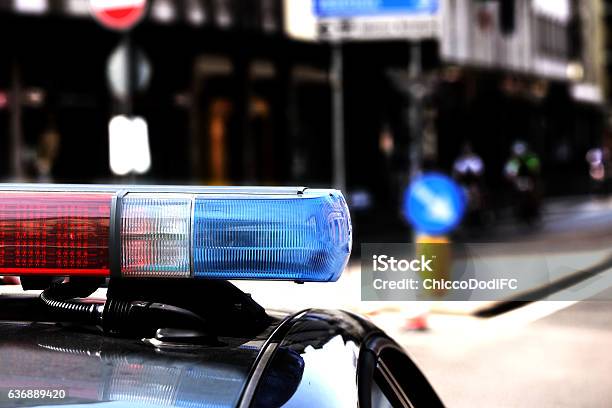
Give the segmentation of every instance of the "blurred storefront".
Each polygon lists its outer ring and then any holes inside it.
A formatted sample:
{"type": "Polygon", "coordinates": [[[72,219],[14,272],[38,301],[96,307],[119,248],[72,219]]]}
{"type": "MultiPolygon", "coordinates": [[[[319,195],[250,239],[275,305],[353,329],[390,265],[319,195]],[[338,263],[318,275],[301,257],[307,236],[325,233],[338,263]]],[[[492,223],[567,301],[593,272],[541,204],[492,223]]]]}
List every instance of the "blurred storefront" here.
{"type": "Polygon", "coordinates": [[[183,182],[214,184],[329,184],[331,160],[326,154],[329,144],[329,112],[328,53],[316,45],[290,41],[282,30],[282,2],[277,0],[246,2],[234,0],[150,1],[146,18],[128,34],[106,29],[90,18],[88,0],[17,0],[0,3],[0,35],[14,40],[2,42],[3,57],[0,61],[0,133],[3,143],[2,178],[7,179],[34,180],[39,178],[33,164],[41,135],[48,129],[55,129],[60,136],[59,154],[53,165],[53,180],[79,182],[127,180],[114,177],[109,167],[108,122],[113,115],[127,113],[144,117],[148,125],[152,167],[145,175],[127,177],[128,181],[183,182]],[[108,80],[108,59],[128,37],[131,44],[144,59],[150,71],[150,79],[135,92],[128,105],[116,97],[108,80]],[[37,103],[26,102],[33,91],[37,103]]]}
{"type": "MultiPolygon", "coordinates": [[[[144,57],[151,76],[137,91],[128,107],[115,96],[107,80],[107,60],[128,35],[105,29],[90,18],[87,0],[16,0],[0,3],[0,35],[4,38],[0,63],[0,174],[3,179],[51,180],[69,182],[144,182],[218,184],[301,184],[324,187],[333,184],[335,172],[332,57],[335,46],[343,51],[342,99],[346,188],[359,233],[389,240],[405,240],[409,230],[400,217],[401,198],[414,166],[415,133],[412,85],[423,89],[418,131],[419,168],[434,168],[448,173],[464,142],[469,140],[485,162],[487,183],[495,191],[503,191],[503,167],[514,139],[527,140],[542,158],[547,194],[574,194],[586,191],[588,172],[584,158],[587,150],[600,144],[607,127],[604,63],[605,12],[601,1],[554,0],[450,0],[428,1],[434,11],[425,18],[386,27],[375,21],[360,25],[348,18],[320,25],[314,14],[316,0],[151,0],[146,18],[129,35],[129,40],[144,57]],[[123,112],[138,115],[147,120],[152,164],[146,175],[115,177],[109,167],[108,123],[112,116],[123,112]],[[407,30],[414,40],[386,38],[384,30],[407,30]],[[332,40],[374,32],[377,41],[332,40]],[[409,74],[415,62],[414,43],[419,47],[419,78],[409,74]],[[52,170],[46,176],[40,172],[41,154],[52,170]]],[[[503,207],[501,194],[496,204],[503,207]]]]}

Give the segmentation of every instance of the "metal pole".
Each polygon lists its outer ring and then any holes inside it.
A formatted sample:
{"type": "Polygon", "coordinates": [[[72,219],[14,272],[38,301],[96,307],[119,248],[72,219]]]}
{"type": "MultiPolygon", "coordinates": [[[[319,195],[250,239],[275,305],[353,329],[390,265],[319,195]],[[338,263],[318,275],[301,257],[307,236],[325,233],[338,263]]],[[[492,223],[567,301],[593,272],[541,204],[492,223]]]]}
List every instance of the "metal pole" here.
{"type": "Polygon", "coordinates": [[[411,181],[420,174],[422,163],[422,150],[423,114],[422,109],[423,85],[419,83],[419,78],[422,72],[422,61],[421,44],[417,41],[413,41],[410,45],[409,79],[411,83],[409,88],[410,102],[408,115],[410,136],[410,164],[409,173],[411,181]]]}
{"type": "MultiPolygon", "coordinates": [[[[134,99],[137,86],[137,65],[136,58],[137,58],[135,45],[130,30],[124,36],[125,54],[125,65],[126,87],[126,95],[123,108],[125,115],[131,118],[135,116],[134,105],[134,99]]],[[[126,181],[131,184],[135,183],[137,179],[137,175],[134,170],[130,170],[130,172],[124,176],[126,181]]]]}
{"type": "Polygon", "coordinates": [[[414,41],[410,43],[410,55],[409,70],[409,74],[411,79],[417,79],[421,73],[422,69],[422,58],[421,45],[419,41],[414,41]]]}
{"type": "Polygon", "coordinates": [[[344,191],[346,187],[346,173],[344,143],[344,118],[343,83],[343,54],[341,42],[335,42],[332,46],[331,83],[332,93],[332,154],[333,184],[334,188],[344,191]]]}
{"type": "Polygon", "coordinates": [[[125,59],[125,67],[126,87],[126,95],[124,103],[124,113],[128,116],[134,115],[134,104],[133,102],[137,79],[137,73],[136,52],[130,32],[129,31],[124,35],[125,59]]]}
{"type": "Polygon", "coordinates": [[[21,80],[18,61],[14,60],[12,66],[12,80],[10,104],[10,127],[11,131],[10,138],[10,155],[11,176],[14,181],[22,181],[23,177],[23,160],[22,155],[23,147],[22,142],[23,138],[22,119],[22,109],[21,80]]]}

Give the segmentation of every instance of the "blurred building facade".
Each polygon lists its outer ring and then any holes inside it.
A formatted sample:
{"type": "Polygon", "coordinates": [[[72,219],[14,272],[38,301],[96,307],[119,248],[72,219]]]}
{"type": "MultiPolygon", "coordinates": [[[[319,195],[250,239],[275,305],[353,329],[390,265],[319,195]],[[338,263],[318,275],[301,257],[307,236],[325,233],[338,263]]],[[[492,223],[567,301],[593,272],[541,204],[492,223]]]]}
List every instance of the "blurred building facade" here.
{"type": "MultiPolygon", "coordinates": [[[[564,0],[552,2],[536,0],[518,0],[506,2],[486,1],[448,0],[442,28],[441,53],[445,66],[456,66],[457,71],[450,77],[452,81],[443,81],[442,88],[465,99],[444,109],[449,111],[450,120],[441,112],[439,122],[442,127],[460,129],[460,134],[471,139],[485,160],[490,185],[501,183],[501,166],[512,142],[518,139],[527,141],[542,158],[545,183],[548,194],[572,194],[585,192],[584,186],[588,185],[583,155],[589,148],[599,145],[605,129],[605,63],[602,2],[597,0],[577,1],[564,0]],[[456,112],[462,106],[468,110],[458,119],[456,112]]],[[[448,167],[454,148],[445,149],[446,157],[440,158],[448,167]]],[[[444,140],[453,140],[450,135],[444,140]]]]}
{"type": "MultiPolygon", "coordinates": [[[[302,144],[306,155],[314,157],[327,133],[318,129],[328,116],[326,89],[328,56],[310,44],[291,43],[283,34],[281,1],[272,0],[248,2],[231,0],[189,1],[150,1],[147,17],[129,35],[129,41],[145,59],[151,70],[150,81],[133,95],[128,113],[141,116],[147,120],[153,161],[151,171],[140,179],[168,182],[287,184],[301,174],[325,184],[330,160],[319,160],[307,170],[301,159],[292,157],[293,143],[302,144]],[[288,117],[299,120],[304,126],[289,126],[288,117]],[[287,136],[287,129],[296,134],[287,136]]],[[[108,155],[108,122],[113,115],[126,112],[126,104],[113,94],[107,75],[109,57],[128,36],[106,29],[90,18],[88,0],[17,0],[0,3],[0,31],[4,37],[14,39],[2,43],[3,57],[0,61],[0,90],[7,100],[0,110],[0,130],[5,148],[2,172],[4,178],[32,178],[31,163],[41,134],[48,128],[56,128],[61,137],[59,157],[54,164],[53,174],[56,181],[91,181],[112,179],[108,155]],[[34,106],[25,100],[32,90],[41,100],[34,106]]]]}
{"type": "MultiPolygon", "coordinates": [[[[129,111],[148,121],[152,169],[143,177],[115,178],[110,171],[108,153],[108,119],[126,109],[110,89],[107,78],[108,58],[127,35],[105,29],[90,18],[87,0],[14,0],[0,3],[0,28],[3,56],[0,60],[0,136],[2,144],[0,175],[5,179],[42,179],[36,164],[40,145],[52,132],[57,145],[49,180],[70,182],[145,181],[214,184],[302,184],[328,187],[332,182],[332,91],[330,74],[332,44],[322,39],[312,9],[316,0],[151,0],[146,18],[129,35],[129,40],[144,56],[151,69],[150,81],[134,94],[129,111]],[[300,37],[286,28],[297,3],[300,37]]],[[[420,41],[421,82],[428,91],[422,109],[422,166],[449,172],[464,142],[470,140],[485,162],[487,182],[493,191],[503,191],[502,170],[513,140],[524,139],[541,155],[548,194],[573,194],[583,192],[588,173],[583,154],[600,143],[607,128],[606,39],[609,35],[609,6],[600,0],[441,0],[436,24],[418,28],[438,33],[420,41]]],[[[411,61],[411,42],[401,39],[342,42],[346,185],[358,228],[372,238],[379,233],[389,240],[404,240],[408,230],[400,215],[402,192],[409,180],[412,141],[410,117],[411,100],[405,85],[411,61]]],[[[503,206],[501,194],[497,204],[503,206]]]]}

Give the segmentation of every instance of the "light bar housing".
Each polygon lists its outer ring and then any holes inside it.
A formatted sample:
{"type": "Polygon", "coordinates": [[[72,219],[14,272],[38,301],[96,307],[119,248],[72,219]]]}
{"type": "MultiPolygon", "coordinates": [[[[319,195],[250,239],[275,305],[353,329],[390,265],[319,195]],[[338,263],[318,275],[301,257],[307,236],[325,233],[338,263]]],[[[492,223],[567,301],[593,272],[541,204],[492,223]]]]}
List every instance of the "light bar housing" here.
{"type": "Polygon", "coordinates": [[[309,188],[150,186],[0,184],[0,275],[80,275],[134,278],[178,278],[245,279],[312,281],[336,281],[346,266],[352,246],[352,230],[349,211],[341,191],[309,188]]]}

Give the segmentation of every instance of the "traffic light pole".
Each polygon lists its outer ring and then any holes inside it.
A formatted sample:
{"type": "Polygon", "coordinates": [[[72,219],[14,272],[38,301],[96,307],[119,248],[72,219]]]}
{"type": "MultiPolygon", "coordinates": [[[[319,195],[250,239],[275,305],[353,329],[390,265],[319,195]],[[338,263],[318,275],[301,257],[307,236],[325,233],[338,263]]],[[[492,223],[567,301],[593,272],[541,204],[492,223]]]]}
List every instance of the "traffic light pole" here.
{"type": "Polygon", "coordinates": [[[408,116],[410,136],[409,169],[409,175],[411,181],[420,174],[422,165],[422,143],[423,139],[422,135],[423,129],[423,95],[424,91],[423,86],[419,80],[422,73],[422,55],[420,42],[416,41],[410,43],[410,60],[408,70],[410,84],[408,93],[410,98],[408,116]]]}
{"type": "Polygon", "coordinates": [[[344,112],[343,89],[343,53],[341,41],[332,43],[331,73],[332,111],[332,170],[333,184],[334,188],[344,191],[346,187],[346,178],[344,130],[344,112]]]}
{"type": "Polygon", "coordinates": [[[126,90],[127,90],[125,99],[123,105],[123,113],[129,116],[134,115],[134,96],[136,85],[136,54],[135,49],[130,31],[128,31],[124,36],[123,41],[125,48],[126,57],[125,60],[125,66],[126,90]]]}
{"type": "Polygon", "coordinates": [[[11,176],[14,181],[22,181],[24,175],[23,166],[23,139],[22,116],[22,91],[20,69],[19,63],[16,56],[12,66],[12,82],[9,100],[10,114],[10,158],[11,176]]]}

